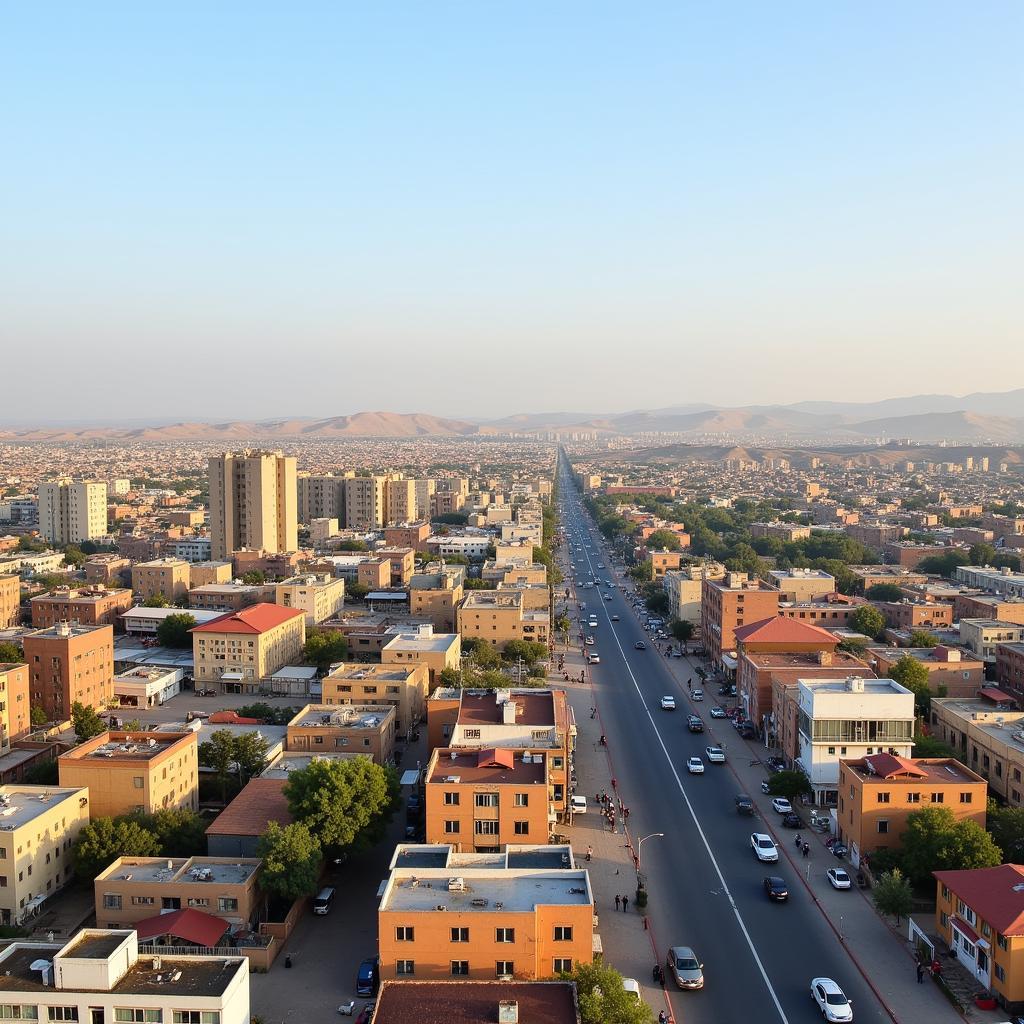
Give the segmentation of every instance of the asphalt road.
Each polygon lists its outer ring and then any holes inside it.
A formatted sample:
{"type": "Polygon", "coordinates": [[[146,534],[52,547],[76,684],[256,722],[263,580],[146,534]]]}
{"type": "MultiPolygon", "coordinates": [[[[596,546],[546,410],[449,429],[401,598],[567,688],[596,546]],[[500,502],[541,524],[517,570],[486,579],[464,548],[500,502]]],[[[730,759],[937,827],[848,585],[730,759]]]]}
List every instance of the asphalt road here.
{"type": "MultiPolygon", "coordinates": [[[[665,839],[652,839],[642,847],[642,866],[650,895],[649,914],[662,963],[669,945],[691,945],[704,964],[705,988],[697,993],[668,989],[677,1022],[751,1021],[795,1024],[822,1019],[810,995],[810,978],[824,975],[837,981],[852,1001],[856,1021],[891,1020],[784,858],[778,865],[758,863],[750,846],[750,832],[763,830],[762,819],[737,816],[733,801],[741,787],[728,766],[707,764],[704,747],[718,743],[748,756],[729,721],[709,719],[710,702],[691,704],[666,667],[622,591],[601,586],[578,591],[578,596],[599,618],[595,647],[602,661],[590,668],[618,784],[630,809],[629,829],[634,833],[664,832],[665,839]],[[769,903],[761,884],[766,874],[780,874],[789,884],[789,903],[769,903]],[[702,756],[707,767],[703,776],[689,776],[684,763],[692,755],[702,756]],[[691,735],[685,724],[691,710],[702,715],[706,732],[691,735]],[[665,693],[676,696],[676,712],[661,711],[660,700],[665,693]],[[633,650],[637,640],[647,641],[647,651],[633,650]]],[[[568,537],[583,535],[582,554],[571,557],[595,579],[611,579],[611,557],[597,530],[591,527],[563,461],[561,468],[562,525],[568,537]]],[[[791,831],[776,829],[779,842],[793,841],[791,831]]]]}

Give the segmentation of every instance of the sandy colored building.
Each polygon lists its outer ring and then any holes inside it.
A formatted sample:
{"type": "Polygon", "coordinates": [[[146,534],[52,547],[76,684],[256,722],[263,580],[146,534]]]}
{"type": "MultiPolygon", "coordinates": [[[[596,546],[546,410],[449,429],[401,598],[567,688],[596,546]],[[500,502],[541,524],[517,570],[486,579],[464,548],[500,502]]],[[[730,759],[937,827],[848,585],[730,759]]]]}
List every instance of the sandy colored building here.
{"type": "Polygon", "coordinates": [[[72,881],[74,874],[73,846],[81,829],[90,822],[90,794],[81,787],[19,785],[0,786],[0,925],[15,925],[38,911],[42,904],[72,881]]]}
{"type": "Polygon", "coordinates": [[[524,640],[547,644],[549,639],[550,618],[547,611],[526,611],[522,594],[493,591],[476,590],[468,593],[457,611],[457,630],[464,639],[482,639],[501,650],[511,640],[524,640]]]}
{"type": "Polygon", "coordinates": [[[413,574],[409,584],[410,615],[429,621],[437,631],[450,632],[456,630],[457,610],[465,595],[464,588],[465,572],[463,566],[446,566],[442,563],[432,563],[421,572],[413,574]]]}
{"type": "Polygon", "coordinates": [[[31,728],[30,707],[30,678],[28,665],[24,663],[0,663],[0,756],[9,752],[11,742],[29,733],[31,728]]]}
{"type": "Polygon", "coordinates": [[[40,706],[51,720],[63,720],[70,716],[73,703],[77,702],[102,710],[113,698],[113,627],[109,625],[87,626],[59,623],[54,626],[27,634],[23,638],[24,658],[30,669],[30,698],[32,706],[40,706]]]}
{"type": "Polygon", "coordinates": [[[1024,598],[1005,598],[998,595],[969,593],[957,595],[954,601],[954,619],[958,621],[962,619],[982,619],[999,621],[1017,624],[1024,624],[1024,598]]]}
{"type": "Polygon", "coordinates": [[[814,601],[836,591],[835,577],[821,570],[804,568],[770,570],[768,574],[771,583],[780,591],[780,601],[793,602],[814,601]]]}
{"type": "Polygon", "coordinates": [[[511,844],[546,843],[555,813],[548,796],[547,759],[542,755],[502,748],[466,749],[436,748],[432,755],[425,776],[426,843],[450,843],[457,851],[496,852],[511,844]]]}
{"type": "Polygon", "coordinates": [[[210,611],[234,612],[263,601],[269,601],[274,595],[273,585],[260,585],[232,581],[225,583],[211,583],[191,588],[188,593],[188,605],[190,610],[195,609],[210,611]]]}
{"type": "Polygon", "coordinates": [[[949,604],[940,602],[922,601],[914,601],[907,599],[899,602],[872,602],[884,616],[888,628],[896,630],[911,630],[937,628],[947,628],[953,624],[953,607],[949,604]]]}
{"type": "Polygon", "coordinates": [[[385,558],[390,562],[390,585],[397,587],[407,586],[413,574],[415,567],[415,549],[410,546],[388,546],[376,549],[373,553],[376,557],[385,558]]]}
{"type": "Polygon", "coordinates": [[[487,862],[472,854],[459,854],[444,846],[397,847],[377,913],[381,979],[438,979],[477,980],[550,978],[571,970],[576,963],[590,963],[597,947],[593,896],[587,871],[574,868],[570,848],[557,846],[512,847],[487,862]]]}
{"type": "Polygon", "coordinates": [[[461,639],[458,633],[437,633],[431,624],[421,624],[415,629],[400,633],[383,645],[381,652],[382,664],[399,666],[422,665],[428,669],[430,692],[440,686],[442,674],[446,668],[458,671],[461,666],[461,639]]]}
{"type": "Polygon", "coordinates": [[[980,619],[961,619],[959,623],[960,642],[975,655],[985,662],[995,663],[997,649],[1000,645],[1024,642],[1024,624],[996,620],[980,619]]]}
{"type": "Polygon", "coordinates": [[[809,538],[811,534],[811,527],[804,525],[778,521],[774,522],[751,523],[750,528],[752,538],[774,538],[785,542],[789,542],[809,538]]]}
{"type": "Polygon", "coordinates": [[[388,588],[391,584],[391,563],[388,558],[366,557],[359,562],[357,569],[357,582],[371,591],[375,591],[388,588]]]}
{"type": "Polygon", "coordinates": [[[828,629],[848,628],[857,608],[866,603],[864,598],[833,593],[816,600],[803,602],[784,602],[779,604],[779,615],[785,617],[802,621],[828,629]]]}
{"type": "Polygon", "coordinates": [[[45,628],[53,626],[62,621],[75,622],[84,625],[97,625],[108,624],[120,629],[120,616],[133,606],[133,598],[131,589],[106,589],[103,585],[92,588],[80,589],[61,588],[30,600],[33,628],[45,628]]]}
{"type": "Polygon", "coordinates": [[[664,589],[668,595],[672,617],[691,622],[695,625],[701,622],[701,596],[703,579],[723,579],[726,572],[725,567],[718,563],[707,563],[702,565],[686,565],[677,570],[666,571],[662,581],[664,589]]]}
{"type": "Polygon", "coordinates": [[[388,521],[387,508],[387,478],[383,476],[354,476],[347,479],[345,485],[345,526],[352,530],[366,531],[382,529],[388,521]]]}
{"type": "Polygon", "coordinates": [[[233,563],[227,559],[223,561],[203,561],[190,563],[190,570],[189,583],[190,589],[206,585],[230,583],[233,576],[233,563]]]}
{"type": "Polygon", "coordinates": [[[431,534],[430,521],[423,520],[414,522],[408,522],[397,525],[387,526],[384,531],[385,545],[390,548],[399,548],[410,547],[414,550],[421,550],[424,543],[431,534]]]}
{"type": "Polygon", "coordinates": [[[385,664],[379,665],[352,663],[336,664],[322,682],[321,701],[325,706],[389,704],[396,708],[395,729],[399,735],[408,735],[414,726],[425,719],[429,684],[429,670],[425,664],[385,664]]]}
{"type": "Polygon", "coordinates": [[[955,697],[973,697],[985,684],[985,673],[984,662],[962,648],[940,645],[930,648],[905,648],[871,647],[866,650],[865,656],[878,675],[885,677],[890,676],[892,668],[905,656],[913,657],[929,671],[929,690],[936,695],[955,697]]]}
{"type": "Polygon", "coordinates": [[[668,571],[679,571],[682,564],[683,553],[679,551],[670,551],[666,549],[648,551],[647,556],[651,563],[653,580],[658,580],[663,578],[668,571]]]}
{"type": "Polygon", "coordinates": [[[311,704],[302,709],[287,725],[287,751],[314,753],[322,752],[329,753],[345,752],[369,756],[377,764],[391,763],[393,759],[396,730],[396,710],[393,705],[385,703],[353,704],[340,707],[323,704],[311,704]]]}
{"type": "Polygon", "coordinates": [[[196,626],[191,631],[193,639],[194,676],[197,686],[223,686],[227,692],[256,692],[261,681],[286,665],[299,663],[305,641],[305,615],[300,609],[287,609],[271,603],[260,603],[196,626]]]}
{"type": "Polygon", "coordinates": [[[195,856],[187,858],[141,857],[120,857],[94,878],[94,892],[96,923],[98,928],[127,928],[157,915],[183,909],[196,909],[221,919],[234,930],[256,928],[264,898],[258,883],[262,861],[256,858],[224,858],[195,856]]]}
{"type": "Polygon", "coordinates": [[[973,820],[984,828],[986,821],[987,784],[980,776],[953,758],[909,758],[880,753],[853,760],[840,760],[837,817],[840,838],[850,847],[851,864],[858,866],[862,857],[880,850],[900,847],[909,814],[924,807],[943,806],[951,810],[956,818],[973,820]]]}
{"type": "Polygon", "coordinates": [[[0,575],[0,628],[4,629],[18,625],[20,617],[20,577],[14,573],[9,575],[0,575]]]}
{"type": "Polygon", "coordinates": [[[485,561],[481,571],[481,579],[496,586],[503,583],[528,585],[535,584],[547,584],[547,570],[544,564],[522,559],[496,559],[485,561]]]}
{"type": "Polygon", "coordinates": [[[347,477],[330,474],[297,473],[297,495],[298,521],[304,524],[310,524],[316,519],[333,519],[340,523],[345,521],[345,485],[347,477]]]}
{"type": "Polygon", "coordinates": [[[298,549],[298,507],[295,457],[285,457],[281,452],[246,450],[212,457],[209,461],[209,504],[208,521],[211,538],[211,557],[215,560],[228,559],[235,550],[243,548],[260,549],[267,552],[288,552],[298,549]]]}
{"type": "Polygon", "coordinates": [[[411,479],[397,478],[399,479],[388,479],[386,483],[386,495],[387,523],[406,523],[417,519],[419,514],[418,507],[415,481],[411,479]]]}
{"type": "Polygon", "coordinates": [[[274,585],[274,603],[287,608],[295,608],[305,612],[307,628],[340,614],[344,604],[345,590],[345,581],[341,578],[335,578],[329,575],[307,574],[291,577],[274,585]]]}
{"type": "Polygon", "coordinates": [[[86,582],[91,585],[102,584],[106,586],[115,585],[120,585],[122,581],[122,572],[129,570],[131,565],[130,560],[114,554],[97,554],[86,560],[83,566],[86,582]]]}
{"type": "Polygon", "coordinates": [[[187,595],[190,585],[190,563],[182,559],[163,557],[133,565],[131,572],[133,591],[142,602],[160,594],[172,605],[187,595]]]}
{"type": "Polygon", "coordinates": [[[703,579],[702,584],[701,615],[702,638],[709,659],[713,667],[722,664],[722,654],[732,654],[736,649],[735,629],[744,625],[777,616],[780,596],[778,590],[757,579],[751,580],[746,573],[728,572],[722,580],[703,579]]]}
{"type": "Polygon", "coordinates": [[[93,481],[72,481],[69,477],[40,483],[38,512],[40,533],[45,540],[56,545],[76,544],[107,536],[107,486],[105,482],[93,481]]]}

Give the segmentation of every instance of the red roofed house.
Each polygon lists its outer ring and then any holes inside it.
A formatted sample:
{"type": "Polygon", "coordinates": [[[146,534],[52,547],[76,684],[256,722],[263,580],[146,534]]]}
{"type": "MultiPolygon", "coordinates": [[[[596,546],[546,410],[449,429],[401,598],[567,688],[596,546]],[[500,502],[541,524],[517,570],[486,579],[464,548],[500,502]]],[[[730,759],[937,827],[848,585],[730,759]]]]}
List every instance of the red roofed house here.
{"type": "Polygon", "coordinates": [[[935,929],[947,941],[961,963],[1006,1009],[1019,1012],[1024,1006],[1024,866],[1012,863],[990,868],[933,872],[938,884],[935,929]]]}
{"type": "Polygon", "coordinates": [[[197,688],[213,688],[223,692],[244,693],[258,693],[262,681],[284,666],[301,662],[305,638],[305,614],[301,609],[289,608],[262,602],[225,615],[193,628],[194,677],[197,688]]]}
{"type": "Polygon", "coordinates": [[[211,948],[226,944],[224,937],[230,926],[222,919],[196,909],[185,908],[158,915],[138,922],[135,926],[139,942],[157,943],[167,945],[182,946],[186,945],[204,948],[211,948]]]}
{"type": "Polygon", "coordinates": [[[257,857],[257,844],[272,820],[284,827],[293,821],[284,792],[284,781],[274,778],[256,778],[249,781],[225,809],[207,828],[207,848],[211,857],[257,857]]]}

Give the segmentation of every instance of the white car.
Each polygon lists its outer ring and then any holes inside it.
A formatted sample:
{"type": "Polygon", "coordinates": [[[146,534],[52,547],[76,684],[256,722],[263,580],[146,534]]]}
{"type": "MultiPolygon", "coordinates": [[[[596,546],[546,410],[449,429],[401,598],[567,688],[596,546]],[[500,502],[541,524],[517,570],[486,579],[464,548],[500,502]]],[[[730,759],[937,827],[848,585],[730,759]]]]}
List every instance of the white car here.
{"type": "Polygon", "coordinates": [[[701,758],[696,756],[694,756],[687,759],[687,769],[690,774],[703,774],[705,770],[704,764],[701,758]]]}
{"type": "Polygon", "coordinates": [[[692,700],[696,702],[703,701],[704,697],[703,691],[700,689],[693,689],[690,695],[692,700]]]}
{"type": "Polygon", "coordinates": [[[852,881],[847,871],[841,868],[832,867],[828,869],[826,873],[828,880],[833,888],[843,890],[852,888],[852,881]]]}
{"type": "Polygon", "coordinates": [[[584,796],[572,796],[570,801],[572,813],[586,813],[588,808],[587,803],[587,798],[584,796]]]}
{"type": "Polygon", "coordinates": [[[620,619],[619,615],[615,614],[614,613],[611,617],[611,622],[616,622],[620,621],[620,619]]]}
{"type": "Polygon", "coordinates": [[[600,664],[600,656],[596,653],[589,653],[587,659],[589,664],[600,664]]]}
{"type": "Polygon", "coordinates": [[[718,719],[723,719],[727,717],[726,711],[722,708],[717,706],[711,708],[710,713],[710,717],[718,719]]]}
{"type": "Polygon", "coordinates": [[[721,748],[713,746],[708,746],[705,752],[709,762],[715,764],[724,764],[726,761],[726,757],[724,752],[721,748]]]}
{"type": "Polygon", "coordinates": [[[674,696],[670,695],[666,695],[661,698],[661,708],[664,710],[676,710],[676,704],[674,696]]]}
{"type": "Polygon", "coordinates": [[[771,837],[766,834],[760,833],[753,833],[750,837],[751,846],[760,862],[777,862],[779,858],[777,847],[771,837]]]}
{"type": "Polygon", "coordinates": [[[782,797],[775,797],[772,801],[772,806],[775,811],[780,814],[785,814],[792,813],[793,808],[789,800],[782,797]]]}
{"type": "Polygon", "coordinates": [[[853,1018],[852,1004],[835,981],[829,978],[820,977],[811,980],[811,995],[826,1021],[831,1022],[852,1022],[853,1018]]]}
{"type": "Polygon", "coordinates": [[[585,639],[585,646],[591,646],[595,644],[595,637],[588,635],[585,639]]]}

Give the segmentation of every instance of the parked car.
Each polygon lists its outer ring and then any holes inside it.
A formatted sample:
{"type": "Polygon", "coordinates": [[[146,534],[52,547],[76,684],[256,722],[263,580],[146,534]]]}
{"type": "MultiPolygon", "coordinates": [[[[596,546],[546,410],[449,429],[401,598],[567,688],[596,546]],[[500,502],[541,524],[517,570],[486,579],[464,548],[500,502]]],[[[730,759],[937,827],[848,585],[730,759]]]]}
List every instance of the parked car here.
{"type": "Polygon", "coordinates": [[[620,621],[620,616],[617,614],[613,614],[611,617],[611,621],[616,622],[620,621]]]}
{"type": "Polygon", "coordinates": [[[852,885],[852,881],[848,872],[841,868],[829,868],[826,872],[827,878],[833,888],[841,890],[851,889],[852,885]]]}
{"type": "Polygon", "coordinates": [[[769,900],[776,902],[784,902],[788,900],[788,887],[782,878],[778,876],[766,876],[763,880],[763,886],[769,900]]]}
{"type": "Polygon", "coordinates": [[[766,862],[777,862],[779,858],[778,850],[775,843],[769,835],[762,833],[753,833],[750,837],[750,843],[753,850],[759,861],[766,862]]]}
{"type": "Polygon", "coordinates": [[[783,797],[776,797],[772,799],[772,806],[775,811],[781,815],[792,813],[792,806],[789,800],[783,797]]]}
{"type": "Polygon", "coordinates": [[[674,946],[669,949],[666,959],[666,964],[679,989],[700,989],[704,986],[703,964],[699,962],[692,948],[685,946],[674,946]]]}
{"type": "Polygon", "coordinates": [[[783,827],[795,829],[805,827],[802,818],[795,812],[791,812],[783,815],[781,823],[783,827]]]}
{"type": "Polygon", "coordinates": [[[704,695],[703,690],[699,689],[693,689],[690,695],[692,701],[699,702],[704,700],[704,695]]]}
{"type": "Polygon", "coordinates": [[[737,812],[742,815],[752,816],[754,813],[754,804],[752,799],[749,795],[740,793],[735,798],[735,804],[737,812]]]}
{"type": "Polygon", "coordinates": [[[691,774],[703,774],[705,770],[704,764],[701,758],[696,756],[688,758],[686,763],[688,772],[691,774]]]}
{"type": "Polygon", "coordinates": [[[599,653],[593,652],[588,654],[587,658],[588,664],[600,664],[600,658],[599,653]]]}
{"type": "Polygon", "coordinates": [[[811,994],[825,1020],[831,1024],[851,1022],[853,1018],[852,1005],[838,984],[830,978],[820,977],[811,980],[811,994]]]}
{"type": "Polygon", "coordinates": [[[664,710],[676,710],[676,704],[674,696],[670,695],[664,695],[661,699],[661,708],[664,710]]]}
{"type": "Polygon", "coordinates": [[[360,964],[357,972],[356,993],[357,997],[369,997],[376,994],[379,983],[379,957],[365,958],[360,964]]]}
{"type": "Polygon", "coordinates": [[[710,717],[717,719],[723,719],[727,717],[726,711],[722,708],[716,705],[710,709],[710,717]]]}
{"type": "Polygon", "coordinates": [[[724,752],[720,747],[714,746],[708,746],[705,751],[708,761],[714,764],[724,764],[726,761],[726,756],[724,752]]]}
{"type": "Polygon", "coordinates": [[[687,719],[687,725],[690,732],[695,733],[700,733],[704,731],[704,726],[702,721],[699,716],[690,714],[687,719]]]}
{"type": "Polygon", "coordinates": [[[772,772],[779,772],[785,770],[785,762],[781,757],[771,756],[765,759],[764,763],[772,772]]]}
{"type": "Polygon", "coordinates": [[[644,641],[637,641],[634,645],[634,649],[640,651],[646,650],[646,645],[644,641]]]}
{"type": "Polygon", "coordinates": [[[572,812],[577,814],[582,813],[586,813],[588,809],[587,800],[585,796],[576,795],[571,797],[570,804],[572,812]]]}

